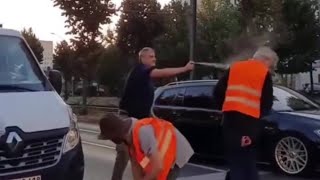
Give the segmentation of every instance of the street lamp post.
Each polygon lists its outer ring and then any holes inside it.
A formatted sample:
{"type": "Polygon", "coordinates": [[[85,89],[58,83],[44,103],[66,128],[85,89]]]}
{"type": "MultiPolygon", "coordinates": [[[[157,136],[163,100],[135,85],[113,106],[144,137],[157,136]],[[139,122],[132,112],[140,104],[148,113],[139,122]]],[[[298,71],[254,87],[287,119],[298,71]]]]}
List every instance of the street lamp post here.
{"type": "MultiPolygon", "coordinates": [[[[190,14],[191,18],[190,27],[190,58],[189,56],[190,60],[191,60],[195,61],[196,57],[195,53],[196,45],[196,28],[197,22],[196,18],[197,10],[197,0],[190,0],[190,5],[191,9],[190,14]]],[[[193,70],[190,74],[190,79],[192,80],[194,77],[194,71],[196,70],[193,70]]]]}

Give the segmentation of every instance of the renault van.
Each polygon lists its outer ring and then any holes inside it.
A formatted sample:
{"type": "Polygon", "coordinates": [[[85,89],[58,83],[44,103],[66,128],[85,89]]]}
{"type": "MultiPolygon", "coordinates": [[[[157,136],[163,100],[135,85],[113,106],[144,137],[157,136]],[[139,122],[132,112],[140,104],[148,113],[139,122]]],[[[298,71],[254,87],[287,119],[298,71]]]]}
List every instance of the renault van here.
{"type": "Polygon", "coordinates": [[[61,74],[57,71],[50,71],[47,77],[41,69],[39,64],[31,49],[18,31],[0,28],[0,180],[82,180],[84,171],[84,161],[82,147],[79,133],[77,125],[77,119],[71,109],[63,100],[60,96],[62,81],[61,74]]]}

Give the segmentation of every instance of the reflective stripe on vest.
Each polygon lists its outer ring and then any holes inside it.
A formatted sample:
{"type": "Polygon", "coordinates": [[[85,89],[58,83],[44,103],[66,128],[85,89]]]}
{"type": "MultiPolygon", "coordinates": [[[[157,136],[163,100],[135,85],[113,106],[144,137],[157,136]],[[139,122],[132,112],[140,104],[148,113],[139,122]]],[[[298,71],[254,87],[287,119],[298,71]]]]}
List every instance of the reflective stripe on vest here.
{"type": "MultiPolygon", "coordinates": [[[[161,158],[163,158],[169,147],[170,143],[172,140],[172,131],[168,130],[166,130],[166,132],[164,139],[163,138],[163,137],[161,138],[160,142],[162,142],[163,141],[162,146],[160,148],[160,152],[161,158]]],[[[144,156],[144,158],[140,161],[139,165],[140,164],[142,168],[146,168],[149,163],[150,163],[150,159],[146,156],[144,156]]],[[[163,133],[165,130],[162,130],[161,133],[164,134],[163,133]]],[[[157,147],[159,143],[159,142],[158,140],[157,143],[157,147]]],[[[159,137],[163,136],[164,135],[159,135],[161,136],[159,137]]]]}
{"type": "Polygon", "coordinates": [[[261,96],[259,91],[256,90],[251,88],[244,85],[231,85],[227,87],[227,90],[235,90],[242,91],[246,93],[250,94],[254,96],[256,96],[260,98],[260,96],[261,96]]]}
{"type": "Polygon", "coordinates": [[[228,102],[238,102],[246,105],[256,109],[259,110],[260,110],[259,103],[255,102],[243,97],[226,97],[225,101],[228,102]]]}
{"type": "Polygon", "coordinates": [[[232,65],[230,69],[227,89],[225,99],[223,106],[223,112],[230,111],[236,111],[256,118],[260,118],[260,104],[261,96],[265,78],[268,71],[265,65],[258,61],[249,60],[247,61],[243,61],[237,62],[232,65]]]}
{"type": "Polygon", "coordinates": [[[150,118],[146,118],[137,121],[133,128],[132,134],[133,140],[133,146],[130,150],[130,156],[136,160],[142,169],[144,173],[150,172],[152,168],[152,164],[150,163],[150,159],[145,155],[141,149],[141,144],[140,140],[139,135],[140,128],[147,125],[151,125],[154,131],[155,137],[157,141],[156,144],[162,160],[163,167],[161,172],[157,176],[156,180],[166,180],[169,173],[175,161],[176,155],[176,150],[177,142],[174,126],[170,122],[160,119],[150,118]]]}

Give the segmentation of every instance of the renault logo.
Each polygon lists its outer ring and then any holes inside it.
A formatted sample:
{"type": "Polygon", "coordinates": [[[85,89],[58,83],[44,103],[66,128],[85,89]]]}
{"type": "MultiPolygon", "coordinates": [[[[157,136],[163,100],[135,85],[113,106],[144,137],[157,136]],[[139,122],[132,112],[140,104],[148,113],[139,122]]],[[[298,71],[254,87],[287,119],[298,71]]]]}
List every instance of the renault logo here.
{"type": "Polygon", "coordinates": [[[6,142],[8,147],[10,151],[14,153],[15,152],[17,151],[22,144],[23,143],[21,137],[15,132],[10,132],[7,138],[6,142]]]}

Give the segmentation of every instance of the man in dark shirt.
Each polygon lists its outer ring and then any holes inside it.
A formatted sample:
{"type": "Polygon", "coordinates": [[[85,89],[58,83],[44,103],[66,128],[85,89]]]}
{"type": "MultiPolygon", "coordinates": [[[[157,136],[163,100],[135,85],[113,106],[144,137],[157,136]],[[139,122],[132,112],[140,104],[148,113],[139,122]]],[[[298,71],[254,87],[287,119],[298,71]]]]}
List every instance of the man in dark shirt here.
{"type": "MultiPolygon", "coordinates": [[[[223,133],[227,159],[229,163],[230,169],[226,178],[233,180],[258,180],[258,175],[256,167],[256,150],[257,140],[259,136],[259,119],[247,115],[238,111],[227,111],[223,113],[223,133]]],[[[262,47],[255,54],[252,60],[259,61],[266,65],[269,69],[269,71],[266,75],[263,85],[260,102],[260,117],[266,116],[270,113],[273,103],[273,87],[271,71],[273,70],[278,60],[278,56],[270,48],[262,47]]],[[[229,69],[219,81],[214,91],[215,107],[218,109],[222,109],[225,102],[228,85],[230,71],[229,69]]],[[[252,80],[248,79],[248,82],[257,80],[256,77],[252,77],[252,80]]],[[[247,70],[251,68],[249,66],[247,70]]]]}
{"type": "MultiPolygon", "coordinates": [[[[125,113],[130,117],[135,117],[133,118],[140,119],[150,117],[150,112],[153,101],[154,95],[154,88],[152,80],[153,78],[157,78],[172,77],[182,73],[192,71],[194,67],[194,63],[191,61],[184,66],[185,67],[159,69],[155,68],[156,60],[155,51],[149,47],[144,47],[139,53],[139,64],[135,66],[128,76],[124,90],[124,92],[119,104],[120,112],[125,113]]],[[[125,146],[121,144],[116,146],[117,155],[112,177],[112,180],[121,180],[129,159],[129,155],[125,146]]]]}

